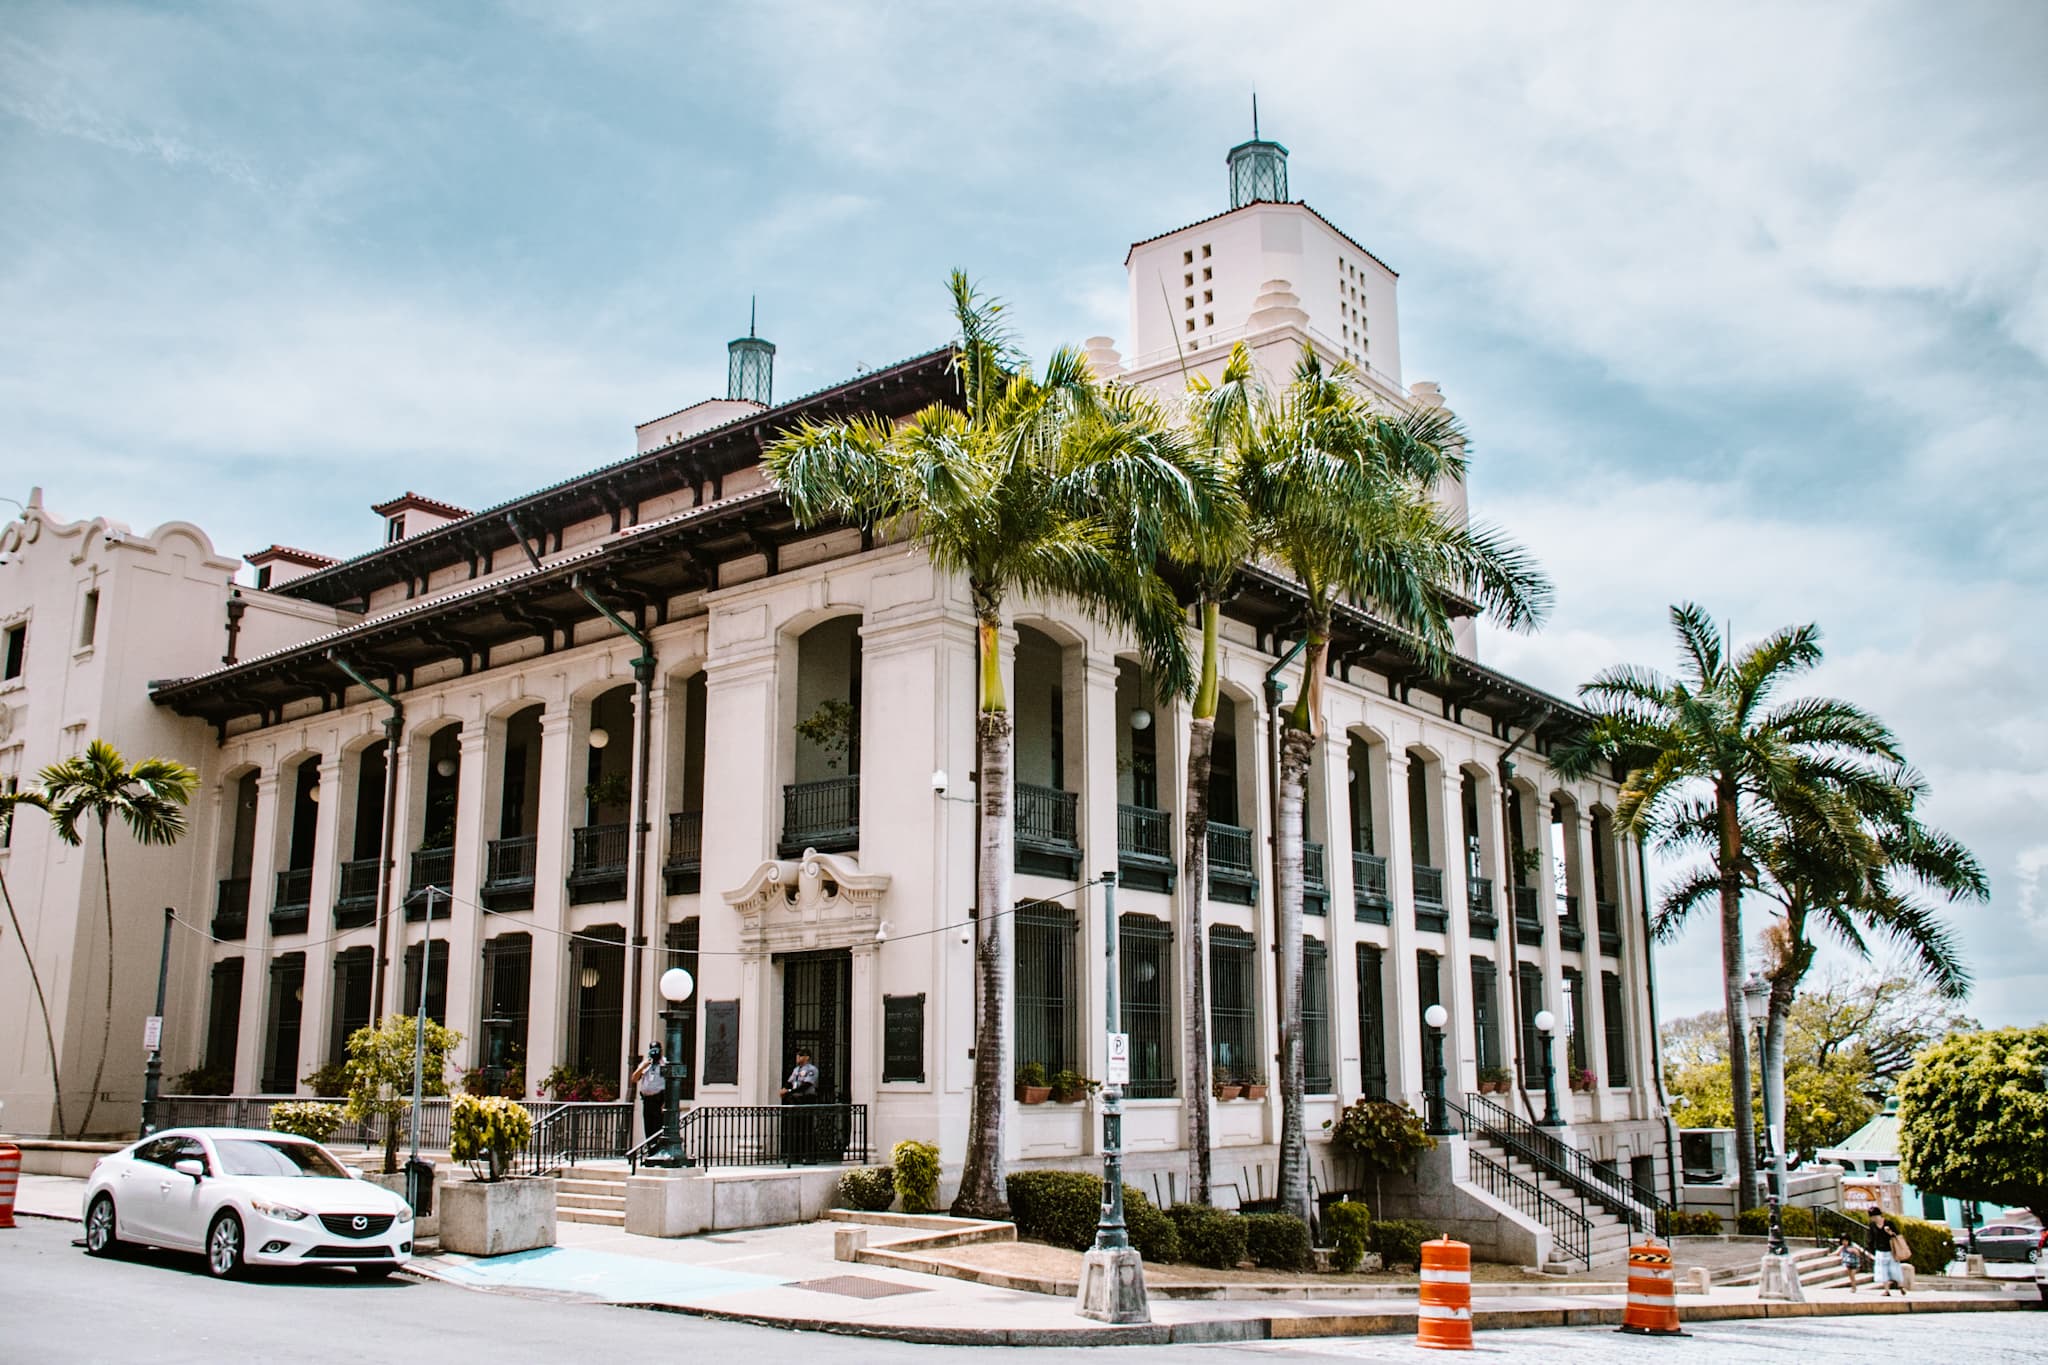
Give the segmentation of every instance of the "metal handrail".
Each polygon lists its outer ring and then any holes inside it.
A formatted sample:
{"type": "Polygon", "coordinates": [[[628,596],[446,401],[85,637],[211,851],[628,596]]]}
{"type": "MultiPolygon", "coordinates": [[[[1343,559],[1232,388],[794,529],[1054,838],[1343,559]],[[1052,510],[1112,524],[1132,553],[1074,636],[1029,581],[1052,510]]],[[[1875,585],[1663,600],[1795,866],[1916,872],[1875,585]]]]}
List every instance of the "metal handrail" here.
{"type": "Polygon", "coordinates": [[[535,1174],[545,1174],[584,1156],[617,1158],[625,1155],[631,1145],[633,1105],[627,1101],[604,1102],[561,1102],[535,1120],[528,1152],[528,1169],[535,1174]]]}
{"type": "Polygon", "coordinates": [[[686,1163],[700,1167],[864,1163],[869,1156],[868,1113],[865,1104],[812,1104],[772,1106],[697,1106],[681,1117],[680,1129],[681,1152],[686,1163]]]}
{"type": "Polygon", "coordinates": [[[1472,1149],[1468,1154],[1471,1171],[1477,1184],[1518,1211],[1534,1218],[1553,1236],[1552,1254],[1560,1259],[1578,1260],[1585,1269],[1591,1269],[1591,1224],[1582,1211],[1576,1211],[1482,1153],[1472,1149]]]}
{"type": "Polygon", "coordinates": [[[1610,1175],[1582,1152],[1485,1097],[1469,1095],[1463,1105],[1453,1105],[1467,1118],[1467,1132],[1475,1132],[1500,1146],[1510,1154],[1626,1220],[1634,1232],[1667,1232],[1673,1206],[1616,1173],[1610,1175]]]}

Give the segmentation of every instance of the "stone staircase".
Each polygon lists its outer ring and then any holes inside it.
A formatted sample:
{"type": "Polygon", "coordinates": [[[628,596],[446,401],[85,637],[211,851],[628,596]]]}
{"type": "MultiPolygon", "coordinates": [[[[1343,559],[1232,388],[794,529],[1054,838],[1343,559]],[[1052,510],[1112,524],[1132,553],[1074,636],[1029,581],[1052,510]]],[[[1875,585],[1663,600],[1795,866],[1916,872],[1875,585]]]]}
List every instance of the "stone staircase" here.
{"type": "MultiPolygon", "coordinates": [[[[1841,1266],[1838,1255],[1833,1248],[1792,1245],[1791,1249],[1796,1272],[1803,1287],[1810,1289],[1847,1287],[1849,1280],[1848,1272],[1841,1266]]],[[[1757,1286],[1760,1278],[1760,1267],[1725,1282],[1732,1287],[1757,1286]]],[[[1869,1275],[1865,1273],[1858,1277],[1862,1283],[1869,1284],[1869,1275]]]]}
{"type": "MultiPolygon", "coordinates": [[[[1633,1237],[1628,1223],[1602,1205],[1588,1199],[1582,1200],[1578,1192],[1481,1135],[1474,1132],[1466,1137],[1472,1149],[1527,1181],[1571,1211],[1583,1213],[1589,1228],[1589,1260],[1592,1267],[1625,1264],[1633,1237]]],[[[1575,1270],[1581,1267],[1571,1263],[1567,1268],[1575,1270]]]]}
{"type": "Polygon", "coordinates": [[[616,1168],[571,1165],[563,1170],[557,1181],[556,1202],[558,1221],[624,1228],[627,1172],[622,1165],[616,1168]]]}

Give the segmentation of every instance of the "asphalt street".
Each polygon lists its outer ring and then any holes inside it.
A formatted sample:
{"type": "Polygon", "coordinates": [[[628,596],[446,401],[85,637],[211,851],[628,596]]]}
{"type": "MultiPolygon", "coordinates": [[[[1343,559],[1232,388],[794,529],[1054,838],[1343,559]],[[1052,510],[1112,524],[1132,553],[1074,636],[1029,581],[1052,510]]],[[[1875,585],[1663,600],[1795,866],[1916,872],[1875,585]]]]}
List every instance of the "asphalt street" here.
{"type": "MultiPolygon", "coordinates": [[[[114,1260],[92,1260],[73,1244],[78,1225],[31,1218],[0,1234],[0,1365],[84,1365],[88,1362],[308,1362],[359,1365],[366,1360],[632,1361],[690,1352],[692,1358],[843,1365],[997,1355],[997,1348],[942,1348],[784,1331],[542,1297],[488,1294],[400,1277],[374,1284],[341,1272],[267,1272],[233,1283],[209,1279],[198,1257],[135,1252],[114,1260]]],[[[1687,1340],[1644,1340],[1601,1329],[1480,1333],[1478,1353],[1538,1365],[1634,1365],[1649,1360],[1805,1365],[1869,1365],[1872,1360],[1920,1359],[2010,1365],[2048,1357],[2048,1314],[2028,1312],[1897,1318],[1862,1318],[1702,1326],[1687,1340]]],[[[1217,1365],[1280,1365],[1287,1361],[1404,1360],[1442,1362],[1443,1356],[1391,1338],[1163,1348],[1009,1349],[1035,1361],[1162,1365],[1169,1360],[1217,1365]]]]}

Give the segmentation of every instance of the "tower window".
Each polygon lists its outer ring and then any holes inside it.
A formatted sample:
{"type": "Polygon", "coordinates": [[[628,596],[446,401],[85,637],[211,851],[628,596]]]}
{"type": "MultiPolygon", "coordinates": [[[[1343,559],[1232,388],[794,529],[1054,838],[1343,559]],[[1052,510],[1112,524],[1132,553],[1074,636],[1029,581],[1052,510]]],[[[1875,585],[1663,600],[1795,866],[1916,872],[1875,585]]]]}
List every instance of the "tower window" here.
{"type": "Polygon", "coordinates": [[[1184,308],[1192,310],[1194,304],[1194,300],[1192,296],[1188,296],[1184,298],[1184,308]]]}
{"type": "Polygon", "coordinates": [[[1194,277],[1191,273],[1184,276],[1184,287],[1191,287],[1194,282],[1194,277]]]}
{"type": "Polygon", "coordinates": [[[387,543],[395,543],[405,538],[405,517],[401,514],[390,518],[387,523],[387,543]]]}
{"type": "Polygon", "coordinates": [[[21,677],[25,667],[25,657],[27,624],[25,622],[7,628],[4,637],[4,667],[0,667],[0,681],[11,680],[21,677]]]}
{"type": "Polygon", "coordinates": [[[1214,317],[1213,313],[1204,313],[1204,325],[1208,327],[1214,327],[1214,317]]]}
{"type": "Polygon", "coordinates": [[[79,639],[78,643],[80,648],[90,647],[95,641],[100,595],[96,588],[85,593],[81,614],[79,639]]]}
{"type": "Polygon", "coordinates": [[[1211,246],[1208,244],[1203,244],[1200,249],[1200,254],[1205,259],[1209,258],[1211,254],[1211,246]]]}
{"type": "Polygon", "coordinates": [[[256,587],[260,590],[266,590],[271,587],[273,566],[263,565],[258,568],[256,579],[256,587]]]}
{"type": "MultiPolygon", "coordinates": [[[[1191,317],[1185,320],[1184,326],[1186,332],[1191,333],[1195,330],[1195,320],[1191,317]]],[[[9,676],[13,676],[11,673],[9,676]]]]}
{"type": "Polygon", "coordinates": [[[1201,273],[1202,281],[1207,282],[1212,279],[1213,272],[1213,268],[1208,267],[1204,267],[1201,273]]]}
{"type": "Polygon", "coordinates": [[[1183,252],[1183,258],[1184,264],[1192,264],[1194,257],[1193,250],[1188,250],[1183,252]]]}
{"type": "Polygon", "coordinates": [[[1205,305],[1213,302],[1213,291],[1209,290],[1204,290],[1202,296],[1202,300],[1205,305]]]}

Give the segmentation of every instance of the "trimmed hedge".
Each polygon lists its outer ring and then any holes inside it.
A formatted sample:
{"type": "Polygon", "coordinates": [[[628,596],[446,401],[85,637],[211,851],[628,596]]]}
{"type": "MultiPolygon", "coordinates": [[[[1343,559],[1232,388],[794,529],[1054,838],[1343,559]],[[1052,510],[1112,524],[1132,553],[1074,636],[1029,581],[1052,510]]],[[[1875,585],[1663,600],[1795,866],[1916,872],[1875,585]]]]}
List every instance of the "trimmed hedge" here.
{"type": "Polygon", "coordinates": [[[894,1171],[888,1165],[854,1168],[842,1174],[838,1188],[838,1207],[859,1211],[880,1212],[889,1210],[895,1199],[894,1171]]]}
{"type": "MultiPolygon", "coordinates": [[[[1939,1274],[1955,1259],[1956,1245],[1952,1230],[1946,1225],[1899,1214],[1887,1214],[1890,1220],[1906,1240],[1912,1252],[1912,1264],[1922,1274],[1939,1274]]],[[[1812,1210],[1803,1206],[1786,1206],[1781,1211],[1781,1225],[1788,1238],[1809,1239],[1817,1236],[1817,1220],[1812,1210]]],[[[1768,1234],[1768,1209],[1748,1209],[1738,1216],[1738,1230],[1742,1235],[1763,1236],[1768,1234]]],[[[1850,1212],[1842,1215],[1858,1225],[1868,1223],[1863,1214],[1850,1212]]],[[[1859,1235],[1858,1248],[1868,1248],[1859,1235]]]]}
{"type": "Polygon", "coordinates": [[[1422,1223],[1410,1220],[1379,1220],[1371,1223],[1369,1237],[1372,1249],[1381,1255],[1383,1268],[1392,1269],[1397,1266],[1420,1267],[1420,1246],[1431,1237],[1431,1229],[1422,1223]]]}
{"type": "Polygon", "coordinates": [[[1304,1271],[1313,1268],[1314,1259],[1308,1226],[1293,1213],[1275,1212],[1242,1215],[1246,1245],[1251,1260],[1260,1268],[1295,1271],[1304,1271]]]}
{"type": "Polygon", "coordinates": [[[1368,1247],[1370,1221],[1367,1206],[1359,1202],[1340,1201],[1328,1205],[1323,1212],[1323,1227],[1334,1238],[1334,1251],[1331,1259],[1332,1269],[1346,1274],[1359,1268],[1368,1247]]]}
{"type": "Polygon", "coordinates": [[[904,1212],[915,1214],[930,1213],[937,1204],[940,1169],[939,1149],[933,1144],[915,1139],[907,1139],[896,1144],[891,1153],[897,1191],[902,1195],[904,1212]]]}
{"type": "Polygon", "coordinates": [[[1232,1269],[1247,1258],[1247,1219],[1235,1213],[1199,1204],[1177,1203],[1168,1211],[1178,1230],[1182,1255],[1186,1261],[1209,1269],[1232,1269]]]}
{"type": "Polygon", "coordinates": [[[1712,1211],[1673,1210],[1667,1217],[1666,1236],[1718,1236],[1722,1234],[1723,1224],[1719,1214],[1712,1211]]]}
{"type": "MultiPolygon", "coordinates": [[[[1011,1215],[1020,1236],[1073,1250],[1085,1250],[1093,1245],[1101,1210],[1102,1181],[1097,1176],[1080,1171],[1036,1170],[1010,1174],[1007,1183],[1011,1215]]],[[[1145,1260],[1157,1263],[1178,1260],[1181,1254],[1180,1237],[1174,1221],[1154,1206],[1140,1190],[1124,1186],[1125,1219],[1130,1240],[1145,1260]]]]}
{"type": "Polygon", "coordinates": [[[1181,1241],[1176,1224],[1166,1213],[1153,1205],[1145,1195],[1133,1187],[1124,1186],[1125,1217],[1130,1240],[1145,1261],[1157,1264],[1181,1260],[1181,1241]]]}

